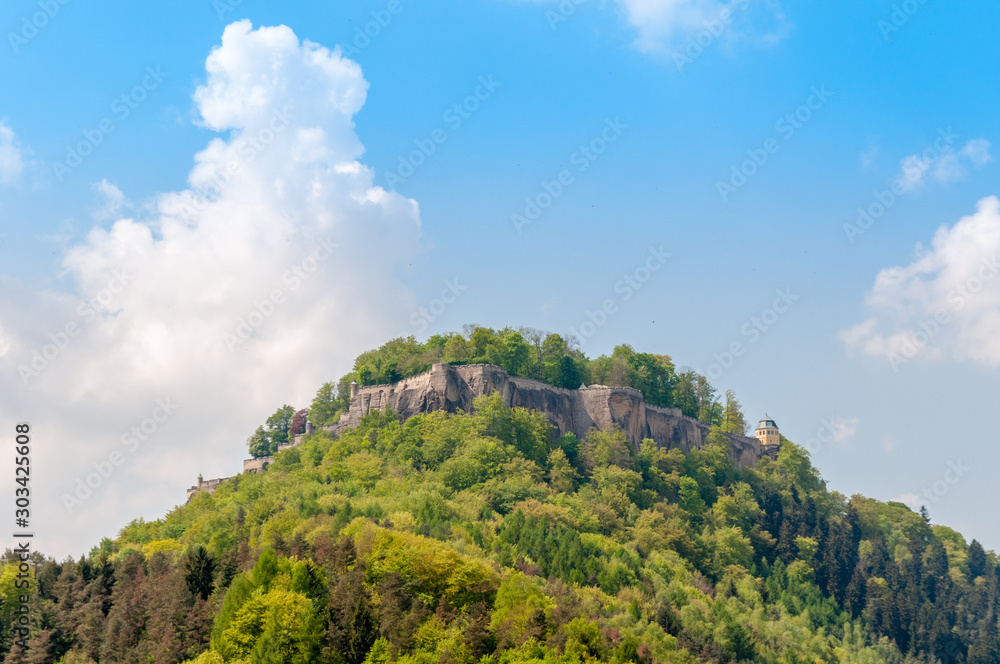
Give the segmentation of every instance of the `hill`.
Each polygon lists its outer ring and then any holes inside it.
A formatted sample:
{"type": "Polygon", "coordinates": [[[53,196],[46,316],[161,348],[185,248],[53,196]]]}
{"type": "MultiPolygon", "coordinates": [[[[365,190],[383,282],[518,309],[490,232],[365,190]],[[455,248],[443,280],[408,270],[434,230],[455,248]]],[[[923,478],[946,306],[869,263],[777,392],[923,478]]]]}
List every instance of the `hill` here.
{"type": "MultiPolygon", "coordinates": [[[[0,647],[6,662],[120,663],[437,662],[467,663],[694,662],[991,663],[1000,661],[998,614],[1000,562],[995,554],[901,505],[830,492],[802,448],[785,439],[775,460],[764,456],[755,467],[734,467],[723,426],[714,425],[701,449],[661,448],[649,440],[635,446],[619,428],[558,436],[543,413],[509,406],[496,394],[477,399],[471,412],[427,412],[402,421],[391,411],[369,413],[356,426],[336,434],[320,430],[278,455],[266,472],[237,477],[153,522],[136,521],[79,560],[36,560],[34,614],[26,653],[5,630],[0,647]]],[[[7,625],[16,601],[16,562],[9,553],[0,572],[1,615],[7,625]]]]}

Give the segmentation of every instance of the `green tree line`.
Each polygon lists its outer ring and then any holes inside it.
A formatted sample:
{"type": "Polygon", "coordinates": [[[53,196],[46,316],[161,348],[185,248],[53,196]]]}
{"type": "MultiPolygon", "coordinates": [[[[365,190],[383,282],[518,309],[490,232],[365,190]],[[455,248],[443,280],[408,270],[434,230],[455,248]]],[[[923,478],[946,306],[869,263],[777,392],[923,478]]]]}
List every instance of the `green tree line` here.
{"type": "MultiPolygon", "coordinates": [[[[209,664],[290,663],[351,664],[448,662],[455,664],[699,663],[985,664],[1000,661],[1000,561],[994,553],[900,504],[830,492],[802,448],[785,440],[777,457],[740,470],[733,466],[723,424],[716,425],[702,449],[659,448],[652,440],[633,447],[620,430],[592,431],[583,439],[556,435],[542,414],[507,406],[496,395],[477,400],[473,413],[424,413],[401,423],[393,412],[374,413],[338,437],[321,431],[279,454],[266,473],[237,477],[153,522],[137,520],[81,558],[58,561],[37,556],[28,649],[13,644],[8,629],[0,637],[0,654],[6,662],[209,664]]],[[[10,551],[0,564],[0,617],[10,625],[18,561],[10,551]]]]}

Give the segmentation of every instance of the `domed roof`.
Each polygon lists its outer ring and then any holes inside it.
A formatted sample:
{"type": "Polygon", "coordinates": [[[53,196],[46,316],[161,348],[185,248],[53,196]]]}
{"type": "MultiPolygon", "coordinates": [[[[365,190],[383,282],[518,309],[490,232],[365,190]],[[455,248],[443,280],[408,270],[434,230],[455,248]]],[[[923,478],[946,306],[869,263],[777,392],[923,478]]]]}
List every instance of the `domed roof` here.
{"type": "Polygon", "coordinates": [[[758,425],[757,429],[760,430],[760,429],[773,428],[777,429],[778,427],[774,420],[765,415],[765,418],[762,419],[758,425]]]}

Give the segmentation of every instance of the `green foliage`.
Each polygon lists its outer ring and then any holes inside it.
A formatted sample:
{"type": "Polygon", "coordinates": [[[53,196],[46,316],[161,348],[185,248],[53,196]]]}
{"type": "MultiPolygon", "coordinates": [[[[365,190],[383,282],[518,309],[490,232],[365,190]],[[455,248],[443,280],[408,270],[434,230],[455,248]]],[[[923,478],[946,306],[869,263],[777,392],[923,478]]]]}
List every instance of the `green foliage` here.
{"type": "Polygon", "coordinates": [[[742,411],[742,407],[735,394],[732,390],[727,390],[725,394],[725,400],[722,425],[722,430],[727,433],[739,435],[747,435],[748,424],[742,411]]]}
{"type": "MultiPolygon", "coordinates": [[[[786,440],[777,458],[740,470],[733,465],[729,440],[741,423],[735,396],[714,414],[714,397],[693,374],[682,372],[672,394],[688,395],[714,424],[702,449],[662,449],[647,439],[637,450],[619,429],[553,439],[549,423],[537,413],[508,408],[498,397],[479,400],[473,413],[429,413],[401,422],[393,412],[375,412],[338,437],[322,432],[305,437],[301,446],[280,452],[266,473],[240,476],[152,523],[137,519],[78,561],[37,560],[31,652],[12,650],[8,634],[0,644],[5,661],[134,662],[217,664],[308,662],[331,664],[452,662],[458,664],[609,662],[911,664],[936,662],[994,663],[1000,653],[1000,561],[995,554],[901,505],[830,493],[803,449],[786,440]]],[[[390,347],[396,356],[369,354],[359,373],[416,370],[439,357],[472,361],[492,354],[499,361],[556,372],[566,358],[579,359],[561,340],[532,332],[477,330],[431,339],[422,348],[403,342],[390,347]]],[[[643,381],[668,366],[620,347],[605,362],[608,372],[643,381]]],[[[17,562],[10,554],[0,562],[0,615],[8,624],[16,598],[17,562]]],[[[321,402],[336,412],[341,392],[327,385],[321,402]]],[[[267,425],[280,430],[285,413],[267,425]]]]}
{"type": "Polygon", "coordinates": [[[289,443],[289,431],[296,412],[292,406],[284,405],[268,418],[264,426],[258,427],[254,434],[247,440],[249,453],[255,458],[271,456],[277,453],[279,446],[289,443]]]}
{"type": "Polygon", "coordinates": [[[214,579],[216,567],[216,561],[204,546],[198,545],[189,552],[185,564],[185,580],[188,590],[193,594],[200,596],[202,600],[207,600],[215,585],[214,579]]]}
{"type": "Polygon", "coordinates": [[[552,425],[543,414],[520,408],[510,408],[505,405],[499,392],[488,396],[479,397],[474,404],[474,408],[479,417],[481,433],[485,436],[496,438],[508,445],[512,446],[523,456],[543,467],[546,462],[552,437],[552,425]]]}
{"type": "Polygon", "coordinates": [[[621,345],[615,348],[611,356],[600,356],[589,365],[592,382],[621,387],[632,387],[642,392],[646,401],[650,404],[665,407],[674,407],[674,391],[677,386],[678,379],[670,356],[635,352],[631,346],[621,345]]]}
{"type": "Polygon", "coordinates": [[[584,442],[582,459],[584,468],[591,473],[596,469],[613,465],[625,469],[634,469],[634,450],[622,431],[616,428],[609,431],[602,431],[595,428],[589,432],[584,442]]]}
{"type": "Polygon", "coordinates": [[[575,340],[531,328],[505,328],[497,330],[476,326],[467,326],[464,334],[450,333],[432,336],[422,343],[411,337],[394,339],[357,357],[352,370],[335,384],[327,383],[320,388],[310,410],[310,419],[317,426],[332,424],[349,406],[350,382],[355,381],[362,386],[387,384],[429,371],[434,362],[445,362],[456,365],[473,364],[493,364],[503,367],[510,375],[536,379],[558,387],[574,389],[585,383],[634,388],[642,392],[647,403],[663,407],[679,407],[687,414],[709,424],[722,424],[726,416],[708,379],[691,371],[678,374],[670,356],[636,352],[630,345],[619,345],[611,354],[589,359],[575,345],[575,340]]]}
{"type": "Polygon", "coordinates": [[[338,398],[338,391],[336,385],[331,382],[327,382],[319,388],[309,410],[309,417],[311,422],[316,426],[332,425],[336,422],[339,415],[342,410],[342,402],[338,398]]]}

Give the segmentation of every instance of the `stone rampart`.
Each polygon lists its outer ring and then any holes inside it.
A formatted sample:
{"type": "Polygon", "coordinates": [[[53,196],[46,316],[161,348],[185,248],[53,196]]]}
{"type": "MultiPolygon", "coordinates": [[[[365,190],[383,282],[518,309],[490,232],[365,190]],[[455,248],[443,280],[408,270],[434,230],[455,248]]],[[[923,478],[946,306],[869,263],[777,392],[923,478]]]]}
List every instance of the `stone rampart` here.
{"type": "MultiPolygon", "coordinates": [[[[629,440],[637,449],[643,439],[652,439],[661,447],[690,449],[703,447],[711,427],[682,414],[679,409],[657,407],[645,403],[640,391],[624,387],[591,386],[573,390],[555,387],[536,380],[511,376],[501,367],[492,365],[452,365],[436,362],[431,371],[393,384],[359,387],[351,398],[350,408],[336,424],[323,428],[336,434],[357,425],[363,417],[374,411],[383,411],[390,407],[404,420],[418,414],[439,410],[471,412],[476,397],[498,393],[509,407],[522,407],[544,413],[561,435],[570,432],[582,439],[592,427],[605,430],[620,426],[629,440]]],[[[745,436],[729,435],[732,459],[738,468],[755,465],[765,454],[759,441],[745,436]]]]}

